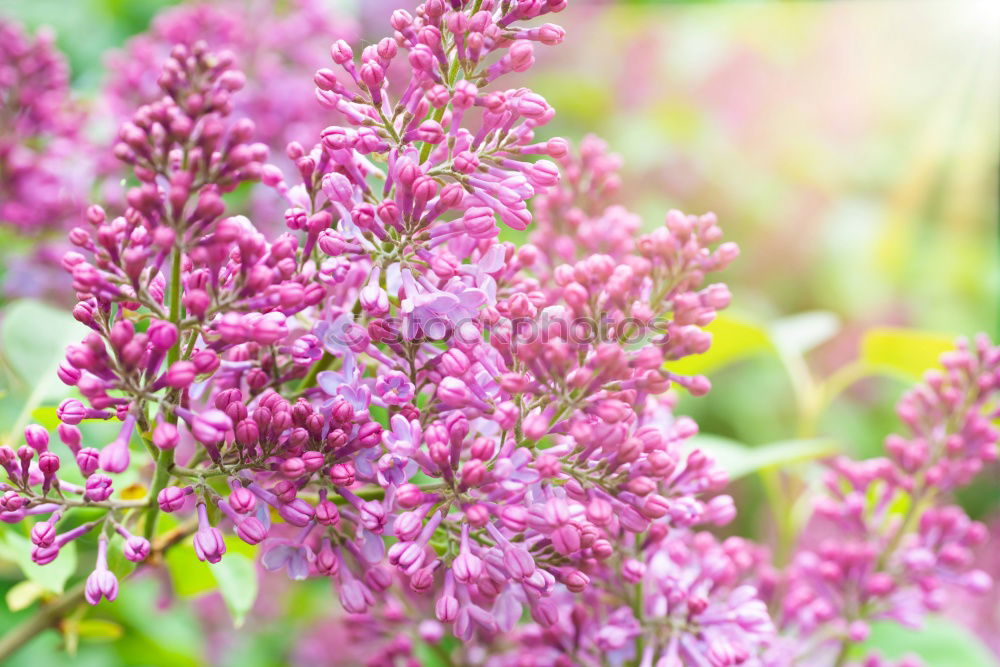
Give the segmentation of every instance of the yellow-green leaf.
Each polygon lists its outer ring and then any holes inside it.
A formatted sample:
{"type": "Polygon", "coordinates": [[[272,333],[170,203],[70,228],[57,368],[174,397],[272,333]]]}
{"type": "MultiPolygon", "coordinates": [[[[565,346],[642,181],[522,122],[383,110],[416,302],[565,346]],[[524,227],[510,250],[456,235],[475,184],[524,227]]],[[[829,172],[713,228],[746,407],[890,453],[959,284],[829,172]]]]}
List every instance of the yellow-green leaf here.
{"type": "Polygon", "coordinates": [[[59,555],[53,562],[44,566],[37,565],[31,559],[32,544],[28,539],[19,533],[12,530],[0,531],[0,557],[17,563],[27,579],[33,582],[43,589],[55,593],[60,593],[64,592],[66,582],[75,571],[77,563],[76,542],[70,542],[61,548],[59,555]]]}
{"type": "Polygon", "coordinates": [[[8,609],[12,612],[16,612],[27,608],[40,598],[46,592],[44,588],[34,582],[29,580],[25,580],[17,583],[9,589],[5,597],[8,609]]]}
{"type": "Polygon", "coordinates": [[[671,371],[682,375],[703,374],[710,373],[720,368],[771,349],[771,344],[767,331],[763,328],[747,320],[728,314],[724,314],[719,316],[704,329],[712,335],[712,345],[706,353],[687,357],[676,361],[667,362],[667,368],[671,371]]]}
{"type": "Polygon", "coordinates": [[[898,376],[906,380],[919,380],[926,370],[939,367],[939,356],[954,347],[955,337],[945,334],[898,328],[880,327],[871,329],[863,336],[860,346],[860,360],[875,370],[898,376]]]}
{"type": "Polygon", "coordinates": [[[124,633],[122,626],[117,623],[108,620],[95,618],[91,619],[84,619],[77,624],[76,632],[78,637],[90,641],[113,641],[122,637],[124,633]]]}

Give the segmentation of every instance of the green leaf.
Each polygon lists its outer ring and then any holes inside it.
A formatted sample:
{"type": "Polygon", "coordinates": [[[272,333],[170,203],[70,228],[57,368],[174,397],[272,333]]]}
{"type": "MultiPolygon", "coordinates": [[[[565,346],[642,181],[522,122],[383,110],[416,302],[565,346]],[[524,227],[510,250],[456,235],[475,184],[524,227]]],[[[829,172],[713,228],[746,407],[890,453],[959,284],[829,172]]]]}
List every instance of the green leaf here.
{"type": "Polygon", "coordinates": [[[257,597],[258,591],[258,581],[255,563],[252,559],[239,553],[232,553],[225,556],[219,563],[212,565],[210,569],[218,585],[219,589],[233,620],[234,627],[238,628],[242,626],[257,597]]]}
{"type": "Polygon", "coordinates": [[[0,557],[13,562],[19,566],[26,578],[45,590],[59,594],[64,592],[66,583],[76,569],[77,561],[76,543],[72,541],[62,547],[58,557],[48,565],[42,566],[35,564],[31,559],[32,544],[27,538],[13,530],[0,532],[0,557]]]}
{"type": "Polygon", "coordinates": [[[20,378],[31,383],[38,382],[62,360],[66,346],[83,338],[89,330],[73,318],[68,312],[54,308],[38,301],[20,299],[6,307],[2,324],[0,324],[0,340],[3,344],[4,353],[10,365],[20,378]]]}
{"type": "Polygon", "coordinates": [[[676,361],[667,362],[667,368],[671,371],[682,375],[701,374],[709,373],[723,367],[771,349],[771,343],[767,331],[758,325],[731,315],[726,314],[719,316],[704,329],[712,335],[712,345],[706,353],[687,357],[676,361]]]}
{"type": "Polygon", "coordinates": [[[942,353],[954,348],[955,342],[954,337],[944,334],[897,328],[873,328],[866,332],[860,343],[860,360],[876,370],[898,376],[907,381],[920,380],[926,370],[939,367],[939,358],[942,353]]]}
{"type": "Polygon", "coordinates": [[[872,651],[876,651],[885,659],[895,661],[909,655],[915,655],[922,659],[924,664],[936,667],[997,667],[998,663],[984,644],[968,629],[942,616],[933,615],[925,618],[924,627],[918,630],[907,628],[891,621],[876,621],[871,623],[871,633],[865,642],[852,646],[848,656],[850,661],[860,661],[872,651]]]}
{"type": "Polygon", "coordinates": [[[190,540],[186,542],[168,550],[165,555],[166,564],[172,580],[174,589],[177,594],[183,596],[192,596],[212,590],[217,585],[208,565],[198,559],[190,540]]]}
{"type": "Polygon", "coordinates": [[[693,445],[714,458],[719,465],[727,472],[732,480],[775,467],[794,464],[831,456],[839,451],[836,443],[829,439],[804,439],[780,441],[758,446],[748,446],[733,440],[718,436],[705,434],[696,436],[692,441],[693,445]]]}
{"type": "Polygon", "coordinates": [[[448,657],[447,652],[442,656],[443,650],[439,648],[431,646],[423,642],[418,642],[414,648],[414,653],[419,662],[422,667],[449,667],[452,663],[448,657]]]}
{"type": "Polygon", "coordinates": [[[17,583],[8,590],[5,598],[8,609],[12,612],[16,612],[25,609],[31,605],[41,597],[46,592],[44,588],[29,580],[25,580],[17,583]]]}
{"type": "Polygon", "coordinates": [[[7,435],[7,440],[12,440],[27,423],[36,409],[47,402],[53,403],[66,396],[68,390],[57,377],[56,370],[63,357],[66,346],[81,339],[87,332],[86,328],[65,311],[55,309],[38,301],[22,300],[13,303],[5,308],[0,326],[0,345],[6,364],[13,370],[20,382],[19,395],[4,399],[16,402],[19,407],[16,417],[12,419],[7,435]]]}
{"type": "MultiPolygon", "coordinates": [[[[186,596],[192,596],[213,590],[217,587],[217,582],[210,565],[198,559],[193,548],[192,538],[188,538],[184,543],[180,544],[166,552],[165,561],[173,582],[175,592],[179,595],[186,596]]],[[[236,537],[229,536],[225,538],[227,551],[222,560],[241,555],[252,560],[256,552],[256,547],[251,546],[236,537]]]]}

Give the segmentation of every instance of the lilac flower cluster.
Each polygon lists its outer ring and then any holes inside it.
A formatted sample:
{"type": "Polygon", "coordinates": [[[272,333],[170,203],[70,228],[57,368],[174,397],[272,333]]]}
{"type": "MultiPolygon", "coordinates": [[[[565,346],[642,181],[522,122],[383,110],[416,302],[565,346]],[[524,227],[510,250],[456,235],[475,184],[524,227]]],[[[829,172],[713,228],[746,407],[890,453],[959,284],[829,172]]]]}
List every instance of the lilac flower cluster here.
{"type": "Polygon", "coordinates": [[[897,404],[897,414],[910,435],[890,435],[885,442],[888,457],[857,462],[842,458],[833,462],[825,484],[828,494],[815,508],[815,532],[825,537],[805,539],[777,590],[782,628],[794,640],[781,648],[782,653],[810,651],[813,655],[830,652],[832,664],[843,664],[850,644],[867,638],[870,620],[889,619],[917,628],[926,612],[942,610],[949,588],[980,594],[990,590],[993,582],[988,574],[972,567],[973,549],[989,538],[985,525],[971,520],[960,507],[943,503],[953,489],[969,483],[985,464],[996,460],[999,433],[993,423],[1000,413],[996,400],[1000,384],[1000,349],[983,336],[970,345],[964,342],[941,358],[942,371],[928,371],[924,382],[906,394],[897,404]]]}
{"type": "Polygon", "coordinates": [[[103,88],[102,102],[117,122],[127,121],[137,106],[157,100],[161,93],[156,79],[161,65],[175,44],[190,47],[201,40],[213,51],[229,50],[236,54],[239,66],[246,76],[246,86],[235,100],[237,116],[252,118],[256,126],[255,137],[275,151],[282,151],[290,140],[315,137],[324,126],[311,101],[309,76],[322,61],[322,55],[332,38],[353,36],[354,30],[349,19],[341,16],[334,17],[323,0],[294,0],[290,2],[267,0],[206,2],[202,1],[168,9],[155,17],[148,31],[132,38],[121,51],[111,52],[107,58],[108,77],[103,88]]]}
{"type": "Polygon", "coordinates": [[[84,190],[80,186],[80,179],[70,177],[65,167],[70,155],[76,157],[77,131],[81,114],[70,98],[68,66],[55,46],[52,34],[43,30],[33,37],[27,35],[14,23],[0,18],[0,223],[14,225],[20,233],[35,235],[46,229],[60,228],[64,221],[82,211],[84,190]]]}
{"type": "MultiPolygon", "coordinates": [[[[100,527],[141,525],[146,540],[154,534],[157,512],[196,508],[195,550],[200,558],[216,563],[225,551],[219,519],[252,545],[266,540],[262,563],[295,577],[330,575],[348,612],[365,612],[395,580],[435,599],[436,616],[464,638],[511,628],[525,607],[544,624],[556,623],[558,611],[551,598],[562,585],[581,591],[621,539],[661,526],[725,523],[734,512],[726,496],[702,500],[726,482],[708,458],[682,444],[696,430],[688,420],[671,421],[660,396],[673,382],[701,394],[708,383],[662,371],[663,362],[706,348],[709,337],[700,330],[730,298],[722,286],[701,287],[705,273],[722,268],[736,253],[723,243],[713,218],[670,213],[666,225],[615,256],[600,254],[562,265],[532,247],[499,243],[497,222],[523,230],[532,219],[525,202],[560,179],[557,166],[529,155],[565,157],[567,142],[534,138],[554,112],[540,95],[525,89],[485,90],[498,77],[530,68],[536,44],[557,44],[564,34],[557,26],[520,27],[517,23],[563,9],[564,2],[447,4],[431,0],[414,15],[399,10],[391,16],[395,35],[365,49],[358,63],[346,41],[332,45],[333,68],[316,72],[317,98],[349,123],[326,128],[312,150],[291,142],[286,150],[303,182],[290,186],[245,119],[231,121],[235,95],[246,83],[229,53],[214,53],[201,43],[174,46],[157,81],[163,96],[143,106],[121,128],[114,155],[132,167],[140,184],[128,191],[125,215],[111,220],[96,206],[69,238],[78,248],[63,259],[80,299],[73,314],[94,331],[69,349],[58,375],[81,394],[59,405],[60,435],[87,481],[82,487],[60,482],[45,448],[28,446],[3,456],[11,478],[10,503],[32,513],[88,503],[110,510],[100,527]],[[258,177],[288,198],[287,231],[269,242],[245,217],[225,217],[224,192],[258,177]],[[147,501],[116,501],[112,476],[128,469],[133,438],[143,440],[157,462],[147,501]],[[119,419],[120,436],[100,450],[84,445],[75,424],[87,419],[119,419]],[[668,318],[668,330],[644,348],[624,346],[629,330],[656,317],[668,318]],[[577,342],[566,332],[580,318],[609,324],[607,339],[577,342]],[[299,531],[272,533],[271,511],[299,531]],[[208,480],[226,477],[231,492],[224,499],[208,480]],[[534,323],[539,336],[521,336],[522,323],[534,323]],[[173,460],[179,445],[187,456],[184,467],[173,460]]],[[[54,532],[37,546],[40,560],[73,536],[54,532]]]]}
{"type": "MultiPolygon", "coordinates": [[[[277,100],[259,88],[256,102],[239,101],[249,84],[233,53],[196,39],[199,17],[218,22],[212,9],[181,10],[154,30],[172,45],[151,92],[121,128],[112,153],[135,174],[120,217],[93,205],[68,236],[75,249],[62,259],[78,299],[73,315],[92,331],[67,350],[57,375],[75,393],[58,406],[58,433],[83,481],[72,483],[44,428],[31,425],[20,448],[0,447],[0,520],[31,522],[32,560],[49,564],[70,541],[95,532],[99,552],[84,594],[91,604],[116,598],[119,582],[108,565],[108,549],[119,546],[130,562],[148,560],[160,512],[186,516],[179,526],[199,559],[214,564],[226,557],[228,533],[259,548],[262,567],[293,578],[327,577],[379,665],[413,661],[413,645],[395,631],[412,613],[420,614],[419,639],[436,645],[448,631],[460,639],[469,662],[497,665],[788,665],[808,650],[839,665],[874,617],[911,621],[920,611],[939,608],[946,584],[981,591],[991,583],[968,563],[985,530],[942,499],[993,460],[1000,350],[982,339],[945,357],[944,369],[902,400],[899,412],[911,435],[887,440],[888,459],[836,462],[815,520],[836,526],[838,539],[815,545],[805,538],[788,572],[778,576],[765,549],[740,538],[712,535],[736,516],[725,472],[690,441],[698,426],[673,412],[678,388],[698,397],[710,389],[707,378],[674,373],[672,363],[710,348],[707,326],[731,300],[727,286],[707,280],[738,257],[713,216],[668,212],[664,224],[643,235],[636,217],[615,203],[618,162],[595,137],[584,139],[577,155],[565,140],[539,136],[555,113],[542,96],[525,88],[498,89],[493,82],[531,68],[536,48],[560,43],[563,29],[544,20],[565,7],[567,0],[427,0],[414,12],[392,12],[393,34],[355,53],[345,40],[332,43],[329,66],[314,73],[316,107],[306,120],[327,119],[313,146],[287,142],[287,168],[271,163],[268,143],[283,142],[289,116],[268,116],[277,100]],[[257,180],[287,201],[281,234],[264,233],[272,221],[227,214],[226,193],[257,180]],[[87,420],[115,421],[119,435],[102,447],[86,441],[78,425],[87,420]],[[141,469],[145,498],[124,497],[124,472],[141,469]],[[501,227],[524,231],[534,222],[530,244],[503,243],[501,227]],[[80,506],[104,511],[84,523],[68,519],[80,506]],[[249,117],[264,114],[266,143],[249,117]]],[[[137,68],[116,85],[141,88],[161,40],[133,42],[137,68]]],[[[247,37],[232,24],[233,47],[247,37]]]]}

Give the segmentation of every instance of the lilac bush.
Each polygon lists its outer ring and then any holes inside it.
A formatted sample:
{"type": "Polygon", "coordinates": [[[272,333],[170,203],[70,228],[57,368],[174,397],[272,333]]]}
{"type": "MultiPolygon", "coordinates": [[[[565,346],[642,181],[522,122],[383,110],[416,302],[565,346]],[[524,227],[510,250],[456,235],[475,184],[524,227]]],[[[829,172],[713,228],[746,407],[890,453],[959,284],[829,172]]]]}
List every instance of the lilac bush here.
{"type": "MultiPolygon", "coordinates": [[[[495,665],[737,665],[844,664],[875,618],[914,624],[925,611],[942,608],[949,587],[984,592],[990,577],[971,567],[971,548],[985,540],[986,531],[947,499],[995,457],[1000,350],[984,339],[961,345],[898,406],[909,436],[890,436],[885,460],[831,460],[827,499],[819,503],[789,567],[777,569],[765,547],[717,531],[737,515],[724,469],[691,441],[699,427],[675,412],[676,388],[699,397],[711,388],[706,377],[673,372],[672,362],[709,350],[707,326],[731,300],[726,285],[709,281],[739,255],[713,216],[668,212],[662,225],[643,235],[637,217],[615,203],[618,161],[592,136],[575,152],[567,141],[541,134],[555,112],[537,91],[497,86],[497,80],[532,67],[536,49],[559,45],[565,33],[545,19],[564,8],[567,0],[427,0],[414,13],[392,12],[393,34],[356,52],[340,39],[313,78],[316,100],[302,124],[324,126],[311,147],[289,141],[282,169],[268,152],[306,107],[301,99],[240,98],[253,85],[235,54],[199,40],[183,16],[151,95],[132,82],[152,80],[141,58],[121,75],[119,99],[140,98],[112,151],[134,176],[122,216],[93,205],[67,236],[75,248],[62,259],[78,299],[72,315],[92,331],[67,350],[58,377],[76,393],[58,406],[58,435],[84,482],[71,483],[44,427],[30,425],[20,448],[1,447],[0,520],[31,523],[32,561],[44,566],[81,535],[97,535],[97,560],[83,590],[87,602],[114,601],[121,584],[107,558],[112,545],[131,562],[157,564],[160,514],[178,515],[169,545],[181,540],[208,564],[226,559],[227,533],[258,547],[262,566],[295,580],[325,576],[360,634],[408,625],[428,644],[453,634],[465,662],[495,665]],[[286,200],[282,233],[268,234],[275,222],[227,214],[226,194],[257,180],[286,200]],[[111,443],[89,441],[77,426],[87,420],[112,421],[120,430],[111,443]],[[122,497],[127,472],[141,474],[145,497],[122,497]],[[96,517],[68,527],[65,517],[81,506],[98,510],[96,517]],[[507,230],[530,230],[530,244],[501,241],[507,230]]],[[[366,656],[370,664],[412,664],[412,645],[403,640],[380,644],[366,656]]]]}
{"type": "Polygon", "coordinates": [[[0,18],[0,175],[0,221],[12,225],[22,233],[35,236],[47,229],[57,228],[83,209],[85,191],[80,188],[81,180],[68,178],[63,161],[77,157],[75,140],[79,139],[78,128],[83,113],[70,98],[68,66],[55,46],[52,34],[44,30],[33,36],[27,35],[14,23],[0,18]]]}
{"type": "Polygon", "coordinates": [[[312,140],[325,125],[320,114],[316,113],[309,76],[324,61],[324,52],[334,38],[353,38],[355,31],[352,22],[346,17],[332,14],[321,0],[295,0],[283,3],[272,0],[253,0],[248,2],[199,2],[171,8],[157,15],[148,31],[132,38],[122,50],[110,53],[107,58],[108,75],[100,100],[118,123],[128,120],[138,106],[156,101],[162,94],[157,80],[161,65],[173,46],[180,44],[189,47],[202,40],[213,51],[229,50],[233,53],[246,77],[246,83],[234,100],[237,114],[254,119],[256,129],[255,138],[280,152],[290,140],[312,140]]]}

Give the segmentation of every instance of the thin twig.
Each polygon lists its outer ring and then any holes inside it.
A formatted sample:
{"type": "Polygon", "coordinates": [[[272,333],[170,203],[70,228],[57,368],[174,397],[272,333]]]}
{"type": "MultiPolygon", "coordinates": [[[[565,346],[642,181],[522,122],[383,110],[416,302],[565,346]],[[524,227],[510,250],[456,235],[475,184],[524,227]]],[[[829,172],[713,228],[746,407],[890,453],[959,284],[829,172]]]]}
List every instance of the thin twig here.
{"type": "MultiPolygon", "coordinates": [[[[44,604],[29,618],[0,637],[0,665],[37,635],[47,629],[57,627],[60,621],[84,601],[86,582],[82,581],[65,593],[52,601],[44,604]]],[[[154,542],[152,551],[146,563],[150,565],[160,564],[165,551],[180,542],[196,530],[197,522],[193,519],[157,537],[154,542]]]]}

